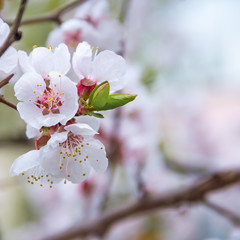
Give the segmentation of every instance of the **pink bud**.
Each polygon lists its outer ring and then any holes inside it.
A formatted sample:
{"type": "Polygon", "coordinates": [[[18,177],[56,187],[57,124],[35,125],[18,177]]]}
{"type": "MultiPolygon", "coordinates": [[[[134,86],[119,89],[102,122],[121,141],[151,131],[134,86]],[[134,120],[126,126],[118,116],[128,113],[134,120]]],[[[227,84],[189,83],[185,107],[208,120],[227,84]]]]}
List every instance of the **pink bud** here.
{"type": "Polygon", "coordinates": [[[90,94],[96,86],[96,84],[97,84],[95,80],[92,80],[90,79],[85,78],[83,79],[77,84],[78,94],[80,97],[86,100],[87,100],[90,94]]]}

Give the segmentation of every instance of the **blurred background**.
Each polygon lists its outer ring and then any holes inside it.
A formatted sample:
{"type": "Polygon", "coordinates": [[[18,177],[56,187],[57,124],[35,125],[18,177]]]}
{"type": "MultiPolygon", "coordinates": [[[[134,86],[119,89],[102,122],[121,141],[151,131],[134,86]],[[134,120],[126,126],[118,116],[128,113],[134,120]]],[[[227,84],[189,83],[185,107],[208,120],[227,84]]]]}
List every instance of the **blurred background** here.
{"type": "MultiPolygon", "coordinates": [[[[125,77],[126,85],[124,92],[139,94],[135,101],[115,111],[104,113],[105,117],[101,122],[100,140],[106,145],[110,163],[108,171],[102,174],[92,173],[88,180],[78,185],[69,183],[56,185],[51,189],[28,184],[24,177],[9,178],[9,170],[12,162],[20,155],[34,148],[34,142],[25,137],[25,124],[16,111],[0,104],[0,240],[27,240],[38,239],[62,230],[75,223],[92,219],[102,212],[124,204],[146,192],[154,195],[182,188],[194,182],[201,177],[219,170],[240,168],[240,2],[236,0],[109,0],[108,20],[116,19],[122,27],[120,36],[112,35],[105,41],[115,41],[117,37],[121,37],[122,47],[116,51],[125,57],[128,63],[128,70],[125,77]]],[[[232,224],[225,218],[202,204],[191,206],[186,205],[125,220],[113,226],[103,239],[118,240],[240,240],[240,228],[232,224]]],[[[59,27],[55,22],[25,25],[20,28],[23,33],[22,40],[14,44],[15,48],[30,52],[33,45],[43,46],[52,41],[49,37],[50,32],[59,27]]],[[[240,186],[236,185],[208,196],[211,201],[226,208],[240,216],[240,186]]],[[[62,0],[29,0],[24,18],[29,18],[43,14],[71,2],[62,0]]],[[[0,16],[6,21],[14,19],[19,4],[18,0],[6,0],[0,16]]],[[[12,83],[2,89],[6,98],[16,103],[12,83]]],[[[62,19],[66,21],[74,16],[77,8],[63,15],[62,19]]]]}

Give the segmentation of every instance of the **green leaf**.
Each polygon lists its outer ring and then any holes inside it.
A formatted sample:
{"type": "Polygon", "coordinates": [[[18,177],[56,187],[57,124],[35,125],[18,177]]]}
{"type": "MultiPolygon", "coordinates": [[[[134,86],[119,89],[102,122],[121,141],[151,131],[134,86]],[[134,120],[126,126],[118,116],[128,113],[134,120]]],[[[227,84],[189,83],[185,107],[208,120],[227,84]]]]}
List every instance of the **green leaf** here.
{"type": "Polygon", "coordinates": [[[92,103],[93,97],[94,97],[96,92],[99,91],[100,88],[103,88],[101,87],[107,83],[109,82],[107,81],[105,81],[95,87],[94,89],[91,93],[89,97],[89,99],[88,104],[91,105],[92,103]]]}
{"type": "Polygon", "coordinates": [[[125,94],[111,94],[113,95],[109,95],[107,103],[100,109],[95,109],[98,110],[107,110],[114,109],[118,107],[122,106],[132,101],[136,98],[137,95],[125,94]]]}
{"type": "Polygon", "coordinates": [[[97,89],[93,95],[92,102],[91,100],[91,105],[95,110],[99,110],[103,108],[106,104],[107,103],[110,89],[110,86],[108,82],[104,84],[101,87],[97,89]]]}
{"type": "Polygon", "coordinates": [[[87,111],[86,114],[90,116],[93,116],[99,118],[104,118],[104,116],[102,114],[89,111],[87,111]]]}

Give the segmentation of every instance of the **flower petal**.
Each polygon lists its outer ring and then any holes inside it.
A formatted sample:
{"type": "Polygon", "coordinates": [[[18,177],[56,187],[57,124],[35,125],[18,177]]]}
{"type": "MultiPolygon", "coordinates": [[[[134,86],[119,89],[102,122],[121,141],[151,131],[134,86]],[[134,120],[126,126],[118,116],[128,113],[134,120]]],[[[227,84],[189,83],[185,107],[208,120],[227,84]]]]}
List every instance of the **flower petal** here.
{"type": "Polygon", "coordinates": [[[35,128],[34,128],[28,124],[27,123],[26,130],[26,134],[29,139],[33,138],[37,138],[41,136],[41,134],[39,130],[35,128]]]}
{"type": "Polygon", "coordinates": [[[74,159],[72,158],[69,159],[67,170],[66,173],[66,179],[72,182],[73,183],[79,183],[85,180],[88,176],[91,168],[89,163],[87,162],[89,161],[84,161],[78,162],[80,161],[74,161],[74,159]]]}
{"type": "Polygon", "coordinates": [[[85,145],[81,150],[83,157],[84,157],[88,156],[88,160],[90,164],[94,169],[95,171],[99,172],[103,172],[107,169],[108,163],[108,159],[107,159],[104,145],[99,141],[95,139],[85,139],[85,141],[89,140],[88,143],[88,145],[85,145]]]}
{"type": "Polygon", "coordinates": [[[31,64],[31,56],[28,56],[26,52],[24,51],[19,50],[18,53],[19,63],[20,67],[23,72],[28,72],[35,71],[32,65],[31,64]]]}
{"type": "Polygon", "coordinates": [[[76,49],[76,53],[75,51],[73,55],[72,65],[73,63],[73,68],[76,74],[78,75],[79,79],[81,79],[85,77],[87,77],[91,74],[92,62],[92,50],[90,46],[87,42],[81,42],[83,43],[79,43],[76,49]]]}
{"type": "Polygon", "coordinates": [[[121,87],[121,79],[125,73],[126,71],[126,63],[124,59],[119,55],[118,55],[111,51],[107,50],[105,50],[97,55],[94,60],[93,63],[93,76],[98,82],[109,81],[111,87],[111,91],[115,91],[120,89],[121,87]],[[116,85],[115,83],[114,90],[112,87],[110,83],[114,81],[119,82],[119,88],[117,83],[116,85]]]}
{"type": "Polygon", "coordinates": [[[2,71],[6,73],[10,73],[17,65],[18,61],[18,55],[16,49],[12,47],[9,47],[5,52],[0,58],[0,71],[2,71]]]}
{"type": "Polygon", "coordinates": [[[0,19],[0,45],[1,47],[7,38],[9,34],[10,30],[9,25],[2,21],[4,20],[0,19]]]}
{"type": "Polygon", "coordinates": [[[37,73],[39,73],[43,78],[47,77],[48,73],[54,69],[54,55],[51,49],[48,49],[44,47],[38,47],[32,50],[32,65],[37,73]]]}
{"type": "Polygon", "coordinates": [[[23,75],[16,83],[14,87],[15,92],[15,96],[16,96],[18,100],[23,101],[29,101],[30,98],[32,100],[30,101],[35,101],[37,98],[37,94],[38,92],[42,93],[45,89],[46,85],[44,81],[40,75],[34,72],[28,72],[24,74],[23,75]],[[35,90],[35,94],[34,92],[35,90]]]}
{"type": "Polygon", "coordinates": [[[53,148],[59,147],[58,146],[59,143],[64,143],[62,142],[66,141],[68,133],[69,132],[63,132],[59,133],[56,133],[52,135],[47,144],[47,145],[52,147],[53,148]]]}
{"type": "MultiPolygon", "coordinates": [[[[62,105],[59,109],[61,114],[65,116],[61,121],[61,124],[65,125],[67,121],[74,117],[78,109],[78,100],[77,89],[75,85],[68,77],[59,75],[59,73],[55,72],[51,72],[50,75],[51,83],[52,85],[56,85],[56,87],[54,87],[54,90],[59,92],[60,93],[64,93],[61,95],[62,105]]],[[[54,114],[54,116],[56,115],[58,114],[54,114]]]]}
{"type": "Polygon", "coordinates": [[[98,133],[92,129],[88,124],[82,123],[77,123],[75,124],[71,124],[67,126],[65,126],[65,128],[67,131],[71,131],[73,133],[77,135],[81,135],[83,136],[88,135],[92,135],[92,136],[98,133]]]}
{"type": "Polygon", "coordinates": [[[54,54],[54,70],[62,74],[66,74],[70,69],[71,66],[70,61],[70,54],[68,48],[65,44],[62,43],[55,49],[54,54]]]}
{"type": "Polygon", "coordinates": [[[21,174],[21,173],[26,171],[30,169],[39,165],[40,153],[42,152],[39,150],[32,150],[22,155],[15,160],[12,165],[10,171],[10,176],[15,176],[21,174]]]}
{"type": "Polygon", "coordinates": [[[77,123],[85,123],[89,125],[93,130],[97,132],[99,130],[100,124],[98,119],[94,117],[90,116],[78,116],[80,117],[75,117],[77,123]]]}

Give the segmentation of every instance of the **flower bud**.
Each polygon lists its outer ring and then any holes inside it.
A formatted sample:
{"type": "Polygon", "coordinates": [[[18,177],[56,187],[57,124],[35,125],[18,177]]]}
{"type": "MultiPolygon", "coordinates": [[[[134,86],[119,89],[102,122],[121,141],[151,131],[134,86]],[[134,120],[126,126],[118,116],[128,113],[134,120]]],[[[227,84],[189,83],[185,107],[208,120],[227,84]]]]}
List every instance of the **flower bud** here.
{"type": "Polygon", "coordinates": [[[96,81],[85,78],[83,79],[77,84],[78,94],[79,96],[85,100],[87,100],[90,94],[96,86],[96,81]]]}

